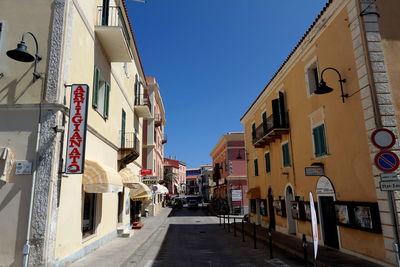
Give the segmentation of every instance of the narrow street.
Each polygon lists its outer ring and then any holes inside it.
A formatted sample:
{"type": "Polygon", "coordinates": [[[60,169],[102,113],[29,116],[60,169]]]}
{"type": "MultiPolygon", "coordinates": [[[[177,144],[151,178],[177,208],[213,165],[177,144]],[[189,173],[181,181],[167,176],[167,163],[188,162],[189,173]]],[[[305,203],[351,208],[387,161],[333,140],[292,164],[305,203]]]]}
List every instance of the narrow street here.
{"type": "Polygon", "coordinates": [[[165,222],[146,242],[142,247],[135,251],[123,265],[124,266],[201,266],[303,266],[303,264],[289,255],[283,255],[274,250],[274,255],[275,259],[269,261],[269,256],[266,245],[261,244],[257,244],[257,249],[253,249],[253,242],[247,235],[244,243],[239,232],[235,238],[232,227],[230,232],[219,225],[218,219],[213,216],[207,216],[205,210],[201,208],[195,209],[190,209],[186,208],[172,211],[170,215],[165,222]]]}

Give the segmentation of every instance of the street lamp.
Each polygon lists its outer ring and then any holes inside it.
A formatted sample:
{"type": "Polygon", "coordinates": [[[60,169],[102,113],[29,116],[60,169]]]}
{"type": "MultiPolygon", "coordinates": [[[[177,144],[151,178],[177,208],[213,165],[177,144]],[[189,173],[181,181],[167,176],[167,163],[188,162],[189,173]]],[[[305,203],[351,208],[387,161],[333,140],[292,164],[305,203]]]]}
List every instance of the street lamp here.
{"type": "Polygon", "coordinates": [[[327,70],[331,70],[335,71],[338,75],[339,76],[339,80],[341,91],[342,102],[345,103],[345,98],[348,98],[349,96],[348,94],[344,94],[343,89],[343,83],[347,82],[346,81],[346,79],[342,79],[340,72],[337,69],[330,67],[326,68],[321,72],[321,78],[317,88],[314,92],[316,94],[326,94],[332,92],[333,90],[331,87],[327,86],[326,82],[323,79],[323,73],[327,70]]]}
{"type": "Polygon", "coordinates": [[[17,61],[24,62],[34,62],[34,73],[33,71],[34,80],[41,78],[41,74],[37,72],[37,62],[39,62],[42,58],[38,53],[38,43],[36,37],[30,32],[24,32],[22,36],[22,40],[17,44],[17,48],[12,50],[8,50],[6,53],[8,57],[17,61]],[[24,40],[26,34],[28,34],[34,39],[36,47],[36,52],[34,56],[27,52],[27,47],[24,40]]]}

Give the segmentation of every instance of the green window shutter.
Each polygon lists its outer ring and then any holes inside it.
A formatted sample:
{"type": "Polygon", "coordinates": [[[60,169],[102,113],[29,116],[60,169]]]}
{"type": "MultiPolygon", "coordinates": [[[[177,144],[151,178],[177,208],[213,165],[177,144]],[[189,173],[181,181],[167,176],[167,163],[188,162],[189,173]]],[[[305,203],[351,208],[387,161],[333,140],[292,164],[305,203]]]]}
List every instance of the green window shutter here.
{"type": "Polygon", "coordinates": [[[110,85],[107,83],[105,83],[105,88],[104,105],[104,117],[106,120],[109,116],[109,101],[110,89],[110,85]]]}
{"type": "Polygon", "coordinates": [[[266,153],[265,156],[266,172],[266,173],[270,173],[271,171],[270,155],[270,153],[266,153]]]}
{"type": "Polygon", "coordinates": [[[256,159],[254,159],[254,172],[255,176],[256,176],[260,175],[258,173],[258,160],[256,159]]]}
{"type": "Polygon", "coordinates": [[[315,155],[317,158],[320,154],[320,147],[319,132],[318,127],[317,127],[313,129],[314,149],[315,147],[315,155]]]}
{"type": "Polygon", "coordinates": [[[287,143],[282,146],[283,160],[283,165],[284,167],[288,167],[291,166],[290,158],[289,147],[288,143],[287,143]]]}
{"type": "Polygon", "coordinates": [[[325,133],[324,125],[323,124],[313,129],[313,134],[315,150],[315,156],[317,157],[322,156],[327,154],[326,138],[325,133]]]}
{"type": "Polygon", "coordinates": [[[95,68],[94,73],[93,89],[92,106],[95,108],[99,107],[98,106],[98,96],[99,86],[100,70],[97,68],[95,68]]]}

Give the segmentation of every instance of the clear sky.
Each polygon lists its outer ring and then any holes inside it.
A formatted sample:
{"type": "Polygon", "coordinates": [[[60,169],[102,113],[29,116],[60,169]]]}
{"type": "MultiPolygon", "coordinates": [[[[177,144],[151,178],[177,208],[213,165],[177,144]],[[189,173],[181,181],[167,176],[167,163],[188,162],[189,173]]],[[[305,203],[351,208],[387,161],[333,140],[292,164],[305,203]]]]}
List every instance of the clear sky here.
{"type": "Polygon", "coordinates": [[[189,167],[198,167],[202,164],[212,163],[209,154],[222,135],[228,132],[243,131],[240,119],[244,114],[292,50],[325,5],[325,0],[169,0],[148,0],[144,3],[126,0],[129,14],[146,76],[154,76],[159,84],[166,112],[167,123],[165,128],[168,139],[164,156],[171,156],[187,163],[189,167]]]}

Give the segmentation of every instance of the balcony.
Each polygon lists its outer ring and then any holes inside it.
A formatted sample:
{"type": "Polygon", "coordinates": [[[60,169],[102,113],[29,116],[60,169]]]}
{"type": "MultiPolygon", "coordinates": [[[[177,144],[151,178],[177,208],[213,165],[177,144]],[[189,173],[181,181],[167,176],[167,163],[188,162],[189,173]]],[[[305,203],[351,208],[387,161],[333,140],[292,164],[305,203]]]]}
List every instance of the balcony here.
{"type": "Polygon", "coordinates": [[[116,6],[105,8],[102,6],[98,6],[97,17],[95,28],[95,33],[108,57],[111,62],[128,62],[132,60],[131,44],[131,40],[128,28],[120,7],[116,6]]]}
{"type": "Polygon", "coordinates": [[[272,115],[267,118],[267,120],[260,124],[252,134],[253,143],[254,147],[259,148],[264,147],[274,141],[275,139],[280,138],[283,134],[287,134],[289,131],[288,116],[288,112],[282,112],[277,115],[272,115]]]}
{"type": "Polygon", "coordinates": [[[165,133],[162,139],[162,142],[160,143],[164,144],[167,143],[168,139],[167,140],[167,136],[165,133]]]}
{"type": "Polygon", "coordinates": [[[140,142],[135,132],[128,132],[120,131],[119,135],[120,137],[120,147],[118,150],[118,164],[121,169],[138,158],[140,154],[140,142]]]}
{"type": "Polygon", "coordinates": [[[134,105],[135,111],[138,116],[143,118],[148,119],[152,117],[151,110],[151,102],[148,95],[146,94],[140,94],[135,97],[135,101],[134,105]]]}
{"type": "Polygon", "coordinates": [[[160,127],[162,124],[162,120],[163,122],[161,114],[157,114],[155,115],[155,119],[154,121],[155,127],[160,127]]]}

